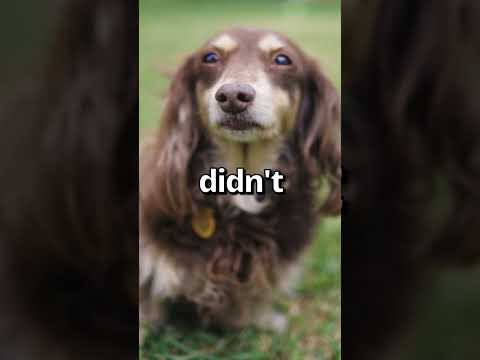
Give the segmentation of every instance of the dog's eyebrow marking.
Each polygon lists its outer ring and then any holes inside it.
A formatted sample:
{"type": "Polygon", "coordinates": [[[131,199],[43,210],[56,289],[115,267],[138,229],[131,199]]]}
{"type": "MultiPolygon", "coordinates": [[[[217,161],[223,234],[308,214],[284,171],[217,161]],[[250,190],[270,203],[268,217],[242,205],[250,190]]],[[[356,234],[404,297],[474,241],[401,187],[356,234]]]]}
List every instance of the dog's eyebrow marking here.
{"type": "Polygon", "coordinates": [[[258,45],[260,49],[266,52],[273,52],[278,50],[284,47],[285,45],[278,37],[272,34],[268,34],[259,41],[258,45]]]}
{"type": "Polygon", "coordinates": [[[238,43],[230,36],[226,34],[221,35],[212,41],[211,45],[221,50],[226,52],[230,52],[237,48],[238,47],[238,43]]]}

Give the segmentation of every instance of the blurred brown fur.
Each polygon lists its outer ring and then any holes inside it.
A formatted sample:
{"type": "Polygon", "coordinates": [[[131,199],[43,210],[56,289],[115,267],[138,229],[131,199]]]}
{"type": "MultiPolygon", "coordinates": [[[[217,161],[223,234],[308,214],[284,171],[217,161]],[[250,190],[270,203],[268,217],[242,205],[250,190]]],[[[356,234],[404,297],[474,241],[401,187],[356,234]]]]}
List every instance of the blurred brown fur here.
{"type": "Polygon", "coordinates": [[[2,296],[0,303],[0,359],[133,359],[137,357],[138,251],[137,243],[138,193],[138,3],[129,1],[99,0],[88,2],[74,0],[67,3],[50,52],[45,62],[39,59],[41,71],[27,81],[19,79],[19,84],[1,104],[0,141],[4,150],[0,155],[0,185],[3,190],[0,202],[0,285],[2,296]]]}
{"type": "MultiPolygon", "coordinates": [[[[343,115],[342,136],[345,183],[343,195],[347,206],[342,218],[342,270],[343,356],[350,359],[379,359],[392,358],[384,351],[392,345],[393,336],[421,315],[415,309],[419,294],[428,295],[432,272],[476,265],[480,259],[479,185],[480,181],[480,103],[477,98],[480,90],[480,33],[477,25],[480,18],[480,4],[475,1],[347,1],[343,2],[342,44],[343,62],[343,115]]],[[[434,342],[429,351],[443,346],[434,342]]],[[[479,358],[478,351],[474,352],[471,358],[479,358]]],[[[437,326],[432,324],[432,335],[437,326]]]]}

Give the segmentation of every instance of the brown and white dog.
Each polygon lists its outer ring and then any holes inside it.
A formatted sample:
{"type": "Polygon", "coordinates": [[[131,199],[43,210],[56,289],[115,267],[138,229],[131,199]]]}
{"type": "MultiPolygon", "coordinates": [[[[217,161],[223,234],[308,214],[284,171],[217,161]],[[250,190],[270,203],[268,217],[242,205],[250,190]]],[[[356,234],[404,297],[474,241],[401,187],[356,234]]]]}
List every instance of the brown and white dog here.
{"type": "Polygon", "coordinates": [[[314,227],[321,214],[337,215],[340,209],[340,120],[339,97],[335,89],[316,63],[286,37],[275,32],[246,28],[236,28],[214,36],[200,49],[187,58],[173,79],[158,135],[144,144],[140,157],[140,318],[142,324],[160,324],[167,320],[165,303],[188,304],[202,325],[235,328],[251,325],[281,331],[288,325],[286,319],[270,310],[269,306],[276,291],[282,289],[295,272],[302,253],[312,239],[314,227]],[[213,167],[223,166],[231,173],[242,167],[249,173],[262,173],[267,168],[281,171],[286,176],[286,191],[282,194],[269,193],[262,197],[257,195],[203,194],[199,188],[199,178],[213,167]],[[326,186],[325,191],[318,191],[322,184],[326,186]]]}

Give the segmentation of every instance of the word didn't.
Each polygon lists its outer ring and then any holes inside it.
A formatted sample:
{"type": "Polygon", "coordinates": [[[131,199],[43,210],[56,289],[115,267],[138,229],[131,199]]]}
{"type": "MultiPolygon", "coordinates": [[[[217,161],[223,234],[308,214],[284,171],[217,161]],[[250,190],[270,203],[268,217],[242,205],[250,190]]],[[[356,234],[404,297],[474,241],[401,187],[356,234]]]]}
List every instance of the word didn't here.
{"type": "Polygon", "coordinates": [[[277,171],[273,171],[269,169],[264,169],[264,176],[257,174],[246,174],[245,169],[239,167],[236,174],[228,174],[225,168],[221,167],[219,168],[210,168],[210,174],[203,174],[200,179],[200,190],[204,193],[211,193],[224,194],[228,193],[233,194],[262,194],[265,192],[267,179],[271,180],[272,184],[272,190],[276,193],[283,193],[285,189],[283,188],[281,183],[284,181],[284,175],[277,171]]]}

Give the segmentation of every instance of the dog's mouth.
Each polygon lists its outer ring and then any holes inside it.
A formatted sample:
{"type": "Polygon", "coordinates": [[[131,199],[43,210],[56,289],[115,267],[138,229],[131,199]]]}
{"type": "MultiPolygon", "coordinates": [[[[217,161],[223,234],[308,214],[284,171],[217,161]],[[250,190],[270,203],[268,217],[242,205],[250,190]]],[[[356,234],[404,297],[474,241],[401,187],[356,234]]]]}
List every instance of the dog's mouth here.
{"type": "Polygon", "coordinates": [[[219,122],[219,126],[233,131],[246,131],[254,129],[263,129],[263,126],[254,120],[249,116],[243,113],[239,113],[241,114],[231,115],[226,116],[219,122]]]}

